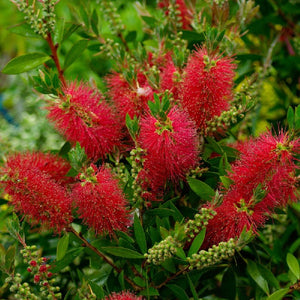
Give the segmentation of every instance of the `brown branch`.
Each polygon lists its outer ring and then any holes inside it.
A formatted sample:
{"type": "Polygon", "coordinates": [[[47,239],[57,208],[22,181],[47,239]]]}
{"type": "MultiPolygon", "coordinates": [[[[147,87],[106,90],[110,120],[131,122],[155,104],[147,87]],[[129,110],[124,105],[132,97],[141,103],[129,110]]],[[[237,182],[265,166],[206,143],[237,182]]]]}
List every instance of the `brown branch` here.
{"type": "Polygon", "coordinates": [[[174,274],[170,277],[169,277],[163,282],[159,285],[158,286],[154,286],[154,288],[159,289],[165,285],[170,281],[172,280],[184,272],[188,269],[188,266],[184,267],[186,268],[180,270],[174,274]]]}
{"type": "Polygon", "coordinates": [[[61,83],[63,87],[66,87],[66,81],[64,77],[64,71],[61,67],[57,53],[58,44],[54,45],[54,43],[50,32],[48,32],[46,39],[47,42],[50,48],[52,55],[51,53],[51,57],[53,60],[57,69],[59,78],[61,83]]]}
{"type": "MultiPolygon", "coordinates": [[[[117,273],[121,273],[122,271],[122,269],[116,266],[111,258],[107,256],[101,252],[95,247],[89,243],[86,239],[73,228],[71,227],[70,227],[66,229],[68,232],[72,232],[75,236],[83,242],[84,246],[90,249],[91,250],[100,257],[106,262],[113,267],[116,272],[117,270],[117,273]]],[[[142,289],[142,288],[134,283],[131,279],[124,275],[124,279],[137,291],[143,290],[142,289]]]]}

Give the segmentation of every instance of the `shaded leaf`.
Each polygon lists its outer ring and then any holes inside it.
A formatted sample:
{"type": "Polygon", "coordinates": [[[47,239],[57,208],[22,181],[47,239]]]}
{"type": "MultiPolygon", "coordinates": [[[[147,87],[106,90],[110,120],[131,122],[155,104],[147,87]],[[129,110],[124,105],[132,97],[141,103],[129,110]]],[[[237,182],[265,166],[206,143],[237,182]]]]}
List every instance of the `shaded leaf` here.
{"type": "Polygon", "coordinates": [[[57,261],[61,260],[65,255],[67,251],[69,244],[69,234],[65,234],[58,242],[57,247],[57,261]]]}
{"type": "Polygon", "coordinates": [[[259,287],[267,294],[269,294],[269,289],[267,281],[263,278],[259,271],[257,266],[255,262],[251,260],[247,260],[247,270],[252,279],[256,282],[259,287]]]}
{"type": "Polygon", "coordinates": [[[278,290],[270,295],[266,300],[280,300],[289,292],[289,288],[284,288],[279,290],[278,290]]]}
{"type": "Polygon", "coordinates": [[[168,288],[169,288],[176,297],[176,299],[181,300],[189,300],[189,298],[185,291],[184,290],[184,289],[177,285],[173,284],[169,284],[165,286],[168,288]]]}
{"type": "Polygon", "coordinates": [[[121,257],[131,259],[143,259],[144,257],[143,255],[138,252],[127,248],[119,247],[114,247],[110,246],[108,247],[101,247],[100,249],[105,252],[112,255],[119,257],[121,257]]]}
{"type": "Polygon", "coordinates": [[[191,254],[197,253],[201,246],[204,240],[206,231],[206,228],[203,228],[200,233],[196,236],[192,243],[188,252],[188,256],[190,257],[193,255],[191,254]]]}
{"type": "Polygon", "coordinates": [[[210,200],[214,197],[215,193],[213,189],[208,185],[202,181],[199,180],[191,177],[189,177],[188,180],[187,180],[190,187],[201,199],[206,200],[210,200]]]}
{"type": "Polygon", "coordinates": [[[67,69],[71,64],[75,62],[76,59],[78,59],[86,48],[88,44],[89,41],[84,39],[83,40],[79,40],[79,41],[75,43],[66,55],[64,66],[64,69],[67,69]]]}
{"type": "Polygon", "coordinates": [[[138,244],[140,249],[142,253],[146,253],[147,251],[147,246],[145,234],[144,230],[139,219],[137,215],[135,213],[134,220],[134,233],[137,243],[138,244]]]}

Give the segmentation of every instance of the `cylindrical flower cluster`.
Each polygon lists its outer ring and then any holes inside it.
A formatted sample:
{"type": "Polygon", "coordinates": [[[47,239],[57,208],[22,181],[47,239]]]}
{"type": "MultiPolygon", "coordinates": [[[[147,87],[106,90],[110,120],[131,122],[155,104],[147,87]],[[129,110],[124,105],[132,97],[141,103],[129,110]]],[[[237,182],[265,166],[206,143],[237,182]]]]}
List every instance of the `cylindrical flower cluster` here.
{"type": "Polygon", "coordinates": [[[199,269],[207,267],[216,264],[220,263],[223,260],[227,260],[232,257],[234,256],[236,248],[236,243],[234,239],[230,239],[226,242],[221,242],[217,245],[214,245],[206,251],[201,249],[199,253],[197,253],[193,254],[191,258],[189,256],[187,259],[188,263],[190,264],[189,269],[191,270],[195,268],[199,269]]]}
{"type": "Polygon", "coordinates": [[[171,258],[176,252],[176,248],[180,247],[180,243],[173,238],[175,237],[169,236],[163,240],[147,251],[149,252],[144,255],[147,260],[148,263],[153,263],[154,265],[158,265],[162,263],[169,258],[171,258]]]}

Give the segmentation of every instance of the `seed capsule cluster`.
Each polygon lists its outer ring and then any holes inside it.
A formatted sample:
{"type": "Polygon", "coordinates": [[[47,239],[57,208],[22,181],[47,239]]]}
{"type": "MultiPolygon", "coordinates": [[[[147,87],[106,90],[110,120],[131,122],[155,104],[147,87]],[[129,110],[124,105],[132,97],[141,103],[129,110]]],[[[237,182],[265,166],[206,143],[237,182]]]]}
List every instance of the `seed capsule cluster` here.
{"type": "Polygon", "coordinates": [[[169,236],[163,240],[147,251],[149,252],[145,254],[145,258],[147,258],[147,262],[150,263],[154,263],[152,264],[158,265],[162,263],[169,258],[171,258],[174,253],[175,253],[177,248],[181,246],[180,245],[179,242],[175,240],[172,236],[169,236]]]}
{"type": "Polygon", "coordinates": [[[203,228],[207,226],[209,220],[213,218],[216,214],[216,213],[213,209],[209,208],[201,208],[199,213],[195,215],[193,220],[189,220],[186,224],[185,228],[185,232],[188,237],[188,241],[191,241],[203,228]]]}
{"type": "Polygon", "coordinates": [[[234,239],[230,239],[229,241],[225,242],[221,242],[217,245],[214,245],[211,249],[210,247],[207,251],[203,250],[202,250],[198,253],[192,255],[192,257],[188,257],[187,259],[189,264],[190,264],[189,269],[191,270],[195,268],[200,269],[219,263],[223,260],[226,260],[234,256],[237,247],[236,243],[234,239]]]}

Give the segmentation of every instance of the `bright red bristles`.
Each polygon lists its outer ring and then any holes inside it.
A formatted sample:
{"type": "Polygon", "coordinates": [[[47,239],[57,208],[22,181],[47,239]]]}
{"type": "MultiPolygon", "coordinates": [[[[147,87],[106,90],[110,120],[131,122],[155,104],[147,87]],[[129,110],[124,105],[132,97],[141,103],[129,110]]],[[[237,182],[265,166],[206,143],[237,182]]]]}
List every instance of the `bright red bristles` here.
{"type": "Polygon", "coordinates": [[[180,180],[185,178],[187,172],[198,164],[198,144],[197,133],[193,122],[189,120],[187,114],[175,107],[170,110],[165,121],[158,120],[151,115],[150,114],[142,119],[140,123],[140,129],[139,142],[142,149],[146,150],[146,159],[144,165],[144,170],[152,186],[163,187],[168,179],[176,183],[180,180]]]}
{"type": "Polygon", "coordinates": [[[295,154],[300,154],[300,139],[292,140],[287,133],[282,131],[277,136],[273,136],[270,131],[255,139],[253,139],[243,144],[239,160],[232,167],[232,171],[227,175],[232,181],[230,188],[225,192],[222,204],[214,210],[218,213],[209,223],[207,227],[207,233],[203,247],[206,248],[223,241],[227,241],[231,238],[239,237],[244,228],[251,230],[256,233],[258,228],[263,225],[269,214],[273,212],[276,207],[284,207],[290,201],[294,201],[297,199],[296,176],[295,172],[297,168],[295,161],[295,154]]]}
{"type": "Polygon", "coordinates": [[[200,48],[191,55],[184,70],[184,74],[181,92],[181,99],[182,107],[187,110],[190,116],[195,122],[197,126],[200,130],[204,130],[207,126],[207,122],[211,120],[214,116],[218,116],[224,111],[229,109],[229,103],[232,98],[232,93],[235,64],[233,64],[233,59],[228,57],[223,57],[209,53],[205,48],[200,48]]]}
{"type": "Polygon", "coordinates": [[[119,293],[117,293],[113,292],[113,293],[106,297],[105,296],[105,300],[142,300],[142,296],[137,296],[132,293],[128,291],[123,291],[119,293]]]}
{"type": "Polygon", "coordinates": [[[59,101],[51,103],[48,108],[49,112],[48,118],[54,123],[56,128],[69,140],[74,143],[78,141],[85,150],[89,158],[96,160],[105,156],[113,151],[115,146],[120,146],[121,134],[121,129],[116,117],[111,108],[101,97],[99,93],[93,89],[82,83],[72,83],[63,90],[64,95],[59,101]]]}
{"type": "Polygon", "coordinates": [[[8,157],[6,164],[0,171],[2,178],[1,184],[4,188],[4,191],[11,196],[11,202],[16,211],[28,217],[35,223],[40,223],[45,226],[52,229],[58,233],[72,222],[71,207],[71,200],[65,189],[59,183],[64,181],[64,175],[67,170],[66,163],[56,156],[48,154],[36,153],[31,154],[26,153],[24,154],[19,154],[8,157]],[[57,166],[57,173],[54,167],[57,166]],[[51,156],[53,160],[51,163],[51,156]]]}
{"type": "Polygon", "coordinates": [[[138,72],[136,80],[132,80],[130,85],[122,75],[118,73],[114,73],[108,76],[107,76],[106,80],[109,88],[108,94],[115,105],[122,122],[124,122],[127,112],[132,119],[135,115],[139,117],[149,110],[148,107],[148,101],[153,101],[153,90],[148,83],[146,77],[142,73],[138,72]]]}
{"type": "Polygon", "coordinates": [[[118,180],[114,179],[109,169],[103,167],[98,170],[93,166],[95,172],[82,181],[82,182],[75,185],[72,193],[79,215],[89,227],[94,229],[97,235],[106,233],[113,234],[114,230],[125,231],[130,224],[129,212],[126,209],[127,202],[121,189],[118,184],[118,180]]]}

